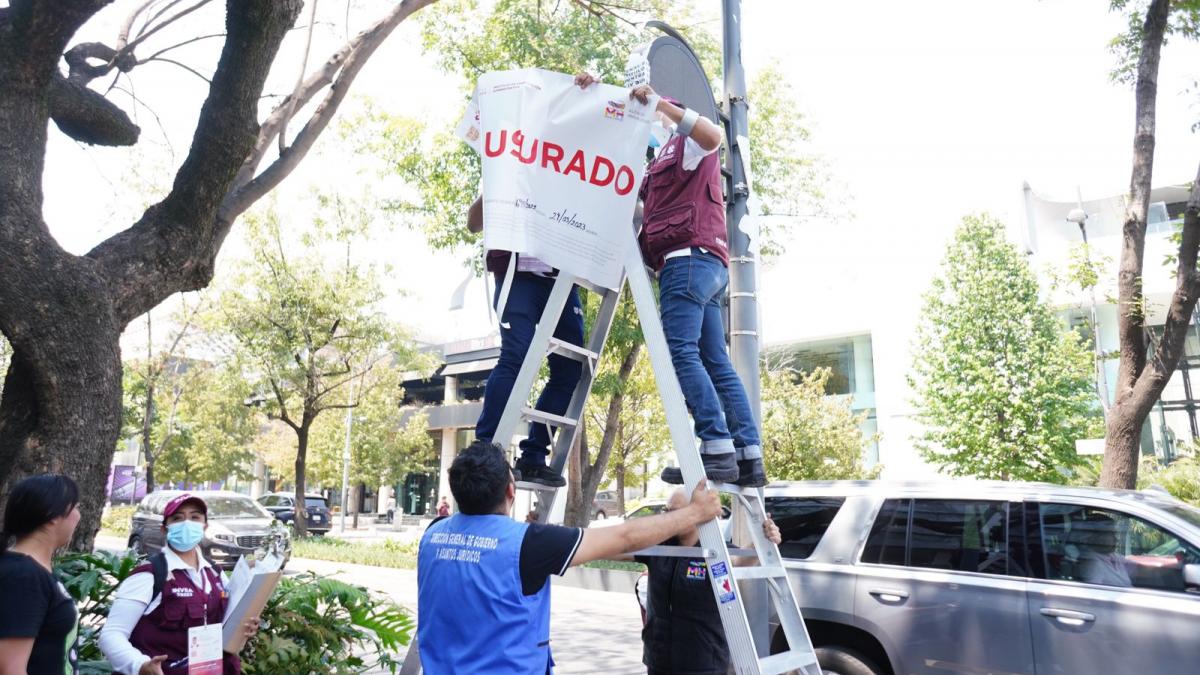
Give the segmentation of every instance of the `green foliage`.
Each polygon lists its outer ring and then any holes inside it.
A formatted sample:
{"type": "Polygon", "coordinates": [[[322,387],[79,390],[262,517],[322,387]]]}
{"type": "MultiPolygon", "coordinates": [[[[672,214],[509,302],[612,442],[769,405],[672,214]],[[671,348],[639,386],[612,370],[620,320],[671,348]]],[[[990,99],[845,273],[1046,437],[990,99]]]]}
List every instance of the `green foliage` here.
{"type": "Polygon", "coordinates": [[[131,518],[137,507],[133,505],[114,505],[107,508],[101,519],[101,529],[102,533],[123,538],[127,537],[130,531],[131,518]]]}
{"type": "Polygon", "coordinates": [[[867,444],[877,439],[865,437],[861,429],[867,414],[854,414],[847,399],[828,396],[824,393],[831,372],[825,367],[807,374],[785,368],[767,369],[762,376],[762,438],[765,463],[771,478],[781,480],[827,480],[872,478],[878,475],[879,467],[866,469],[863,464],[863,455],[867,444]]]}
{"type": "Polygon", "coordinates": [[[79,616],[78,659],[81,673],[87,675],[111,672],[111,667],[104,658],[98,645],[99,633],[108,614],[117,586],[130,575],[139,562],[136,554],[131,551],[120,553],[99,551],[92,553],[71,553],[55,559],[55,574],[62,583],[76,604],[79,616]]]}
{"type": "Polygon", "coordinates": [[[399,670],[398,650],[411,642],[415,623],[408,611],[391,601],[374,596],[366,589],[332,579],[304,574],[283,578],[264,610],[260,630],[248,643],[242,654],[243,668],[246,675],[291,675],[297,673],[324,673],[346,675],[384,671],[394,673],[399,670]]]}
{"type": "MultiPolygon", "coordinates": [[[[1124,13],[1127,20],[1127,30],[1110,40],[1110,49],[1118,59],[1117,64],[1110,74],[1111,80],[1127,84],[1133,84],[1136,78],[1137,63],[1140,57],[1146,11],[1149,5],[1149,0],[1110,0],[1110,10],[1124,13]]],[[[1164,43],[1174,35],[1187,40],[1194,40],[1200,37],[1200,0],[1172,0],[1164,37],[1164,43]]]]}
{"type": "Polygon", "coordinates": [[[252,389],[234,363],[220,365],[198,364],[190,375],[188,384],[172,402],[168,395],[169,415],[158,417],[151,437],[160,449],[155,462],[155,481],[160,482],[204,482],[221,480],[231,475],[248,477],[254,456],[251,446],[257,434],[261,418],[243,402],[252,389]]]}
{"type": "Polygon", "coordinates": [[[294,540],[292,553],[294,557],[404,569],[416,569],[417,541],[403,542],[391,540],[375,543],[352,543],[329,536],[319,538],[294,540]]]}
{"type": "MultiPolygon", "coordinates": [[[[307,574],[283,578],[262,613],[260,630],[241,653],[244,671],[249,675],[293,675],[297,673],[325,673],[345,675],[384,671],[398,672],[397,651],[410,642],[415,622],[406,610],[389,600],[376,597],[363,588],[307,574]]],[[[99,632],[111,606],[117,586],[138,566],[138,557],[129,550],[121,554],[100,551],[83,554],[68,554],[56,560],[55,573],[76,603],[80,613],[79,656],[81,673],[88,675],[112,672],[104,658],[98,647],[99,632]]]]}
{"type": "MultiPolygon", "coordinates": [[[[333,456],[340,458],[344,437],[344,414],[322,414],[362,406],[361,422],[354,427],[356,441],[379,465],[386,454],[406,449],[405,458],[426,451],[415,425],[398,430],[399,372],[421,362],[405,330],[387,318],[382,306],[384,294],[379,268],[352,262],[352,248],[369,244],[373,210],[370,205],[353,203],[339,197],[318,195],[311,227],[283,229],[273,210],[248,218],[247,236],[251,256],[231,277],[203,322],[223,338],[231,360],[249,378],[243,394],[256,391],[264,412],[294,431],[294,452],[307,454],[310,440],[316,441],[328,482],[340,483],[340,467],[333,477],[333,456]],[[345,249],[345,256],[327,256],[320,251],[345,249]]],[[[383,469],[358,475],[365,482],[377,485],[388,473],[383,469]]],[[[396,471],[402,464],[392,460],[385,469],[396,471]]],[[[281,476],[294,476],[294,470],[285,469],[281,476]]]]}
{"type": "Polygon", "coordinates": [[[1138,474],[1138,489],[1145,489],[1154,486],[1161,487],[1176,498],[1196,506],[1200,506],[1200,459],[1193,455],[1184,455],[1165,465],[1153,457],[1143,457],[1138,474]]]}
{"type": "Polygon", "coordinates": [[[1099,434],[1099,417],[1093,391],[1091,354],[1040,299],[1037,281],[1024,257],[1005,238],[1002,224],[987,215],[965,217],[949,246],[942,267],[927,293],[915,344],[913,374],[908,381],[918,396],[918,418],[926,430],[915,442],[925,458],[955,476],[1060,482],[1080,460],[1074,449],[1075,440],[1099,434]]]}

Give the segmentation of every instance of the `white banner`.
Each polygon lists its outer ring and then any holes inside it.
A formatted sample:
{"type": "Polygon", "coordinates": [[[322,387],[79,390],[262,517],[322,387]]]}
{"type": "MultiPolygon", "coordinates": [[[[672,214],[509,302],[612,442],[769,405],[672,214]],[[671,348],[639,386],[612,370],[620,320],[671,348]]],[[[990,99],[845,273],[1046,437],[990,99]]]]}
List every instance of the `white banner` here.
{"type": "Polygon", "coordinates": [[[610,289],[619,285],[626,247],[635,245],[632,222],[656,100],[643,105],[629,98],[627,89],[599,83],[581,91],[570,75],[534,69],[487,73],[479,78],[475,95],[457,131],[481,155],[483,168],[484,238],[486,248],[530,254],[556,268],[610,289]]]}

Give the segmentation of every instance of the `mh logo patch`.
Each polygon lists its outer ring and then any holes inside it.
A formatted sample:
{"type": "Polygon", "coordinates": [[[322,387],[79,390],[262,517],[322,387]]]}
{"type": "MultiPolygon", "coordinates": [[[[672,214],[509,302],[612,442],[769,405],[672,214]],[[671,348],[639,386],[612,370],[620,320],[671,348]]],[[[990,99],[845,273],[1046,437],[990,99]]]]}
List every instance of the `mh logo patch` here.
{"type": "Polygon", "coordinates": [[[704,562],[700,561],[693,561],[688,564],[686,575],[687,580],[695,580],[702,581],[707,578],[707,568],[704,562]]]}

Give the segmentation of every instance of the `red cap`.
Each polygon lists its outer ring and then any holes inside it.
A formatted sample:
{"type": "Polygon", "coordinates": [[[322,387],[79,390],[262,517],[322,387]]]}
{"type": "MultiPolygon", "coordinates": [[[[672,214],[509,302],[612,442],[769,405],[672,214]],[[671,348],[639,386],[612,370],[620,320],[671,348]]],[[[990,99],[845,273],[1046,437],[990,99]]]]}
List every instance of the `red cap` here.
{"type": "Polygon", "coordinates": [[[172,515],[187,502],[195,502],[200,508],[203,513],[207,516],[207,504],[199,497],[185,492],[167,502],[163,509],[163,517],[164,521],[172,515]]]}

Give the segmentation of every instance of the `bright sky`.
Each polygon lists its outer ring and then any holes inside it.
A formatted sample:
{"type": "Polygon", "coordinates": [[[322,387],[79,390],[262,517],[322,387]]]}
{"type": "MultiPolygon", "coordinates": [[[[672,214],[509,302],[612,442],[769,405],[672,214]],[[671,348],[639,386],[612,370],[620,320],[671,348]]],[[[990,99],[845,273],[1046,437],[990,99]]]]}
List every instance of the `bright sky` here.
{"type": "MultiPolygon", "coordinates": [[[[908,4],[877,0],[849,3],[750,0],[744,3],[744,57],[751,72],[776,59],[801,99],[800,111],[813,129],[813,148],[824,156],[848,206],[847,215],[835,226],[860,232],[853,250],[825,251],[819,243],[846,242],[813,222],[798,229],[787,260],[832,271],[854,264],[861,269],[864,288],[886,281],[878,275],[932,267],[939,260],[945,236],[964,214],[989,209],[1015,226],[1022,179],[1044,194],[1072,196],[1077,183],[1087,196],[1120,193],[1128,185],[1132,136],[1132,91],[1107,79],[1114,60],[1106,44],[1122,27],[1122,18],[1108,14],[1104,3],[1057,0],[1011,0],[1001,3],[942,0],[908,4]]],[[[66,249],[80,253],[134,221],[142,206],[132,202],[130,185],[160,184],[169,173],[160,168],[182,161],[205,87],[198,78],[169,64],[141,66],[133,72],[135,91],[158,116],[175,152],[173,161],[162,143],[164,133],[146,108],[137,109],[147,146],[143,150],[82,148],[54,132],[47,163],[47,220],[66,249]]],[[[428,252],[419,233],[400,231],[387,236],[363,258],[394,263],[394,286],[409,293],[391,303],[396,316],[431,341],[472,337],[490,330],[480,284],[472,284],[465,310],[447,312],[450,294],[463,278],[465,253],[428,252]]],[[[463,106],[457,82],[443,75],[419,48],[416,22],[402,25],[356,80],[353,91],[393,111],[435,119],[455,119],[463,106]]],[[[1200,58],[1196,45],[1172,44],[1165,49],[1160,80],[1156,184],[1185,182],[1195,176],[1200,140],[1189,128],[1200,116],[1200,94],[1186,91],[1200,58]]],[[[311,156],[275,196],[288,218],[305,218],[294,206],[320,181],[353,192],[382,189],[371,176],[359,176],[336,160],[337,149],[327,147],[323,159],[311,156]]],[[[112,40],[116,25],[134,1],[120,0],[89,25],[79,38],[112,40]]],[[[272,94],[287,91],[295,81],[300,40],[293,39],[267,87],[272,94]]],[[[340,23],[318,29],[311,63],[321,62],[344,36],[340,23]]],[[[209,71],[219,39],[180,50],[178,58],[209,71]]],[[[376,0],[352,3],[354,31],[391,4],[376,0]]],[[[179,31],[193,34],[220,26],[219,11],[193,19],[179,31]]],[[[227,266],[239,250],[236,228],[221,262],[227,266]]],[[[786,282],[786,269],[767,278],[786,282]]]]}

